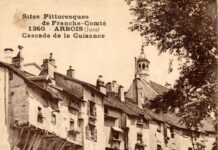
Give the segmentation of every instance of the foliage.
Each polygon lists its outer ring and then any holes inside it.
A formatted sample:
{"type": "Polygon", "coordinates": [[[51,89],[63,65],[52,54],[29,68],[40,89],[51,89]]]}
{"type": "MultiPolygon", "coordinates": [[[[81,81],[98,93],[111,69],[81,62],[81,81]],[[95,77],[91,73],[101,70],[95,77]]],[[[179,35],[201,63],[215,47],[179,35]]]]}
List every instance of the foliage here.
{"type": "Polygon", "coordinates": [[[151,44],[157,46],[160,53],[167,52],[177,57],[180,62],[180,76],[173,88],[167,93],[156,98],[151,105],[151,108],[154,108],[158,111],[174,111],[177,107],[180,115],[184,117],[184,122],[190,129],[192,128],[198,130],[202,122],[205,118],[209,117],[211,113],[216,111],[216,101],[215,90],[217,85],[216,83],[217,71],[216,73],[217,65],[216,59],[217,51],[217,39],[216,22],[217,24],[216,0],[128,0],[131,12],[134,17],[133,21],[130,24],[130,31],[138,31],[144,37],[146,45],[151,44]]]}

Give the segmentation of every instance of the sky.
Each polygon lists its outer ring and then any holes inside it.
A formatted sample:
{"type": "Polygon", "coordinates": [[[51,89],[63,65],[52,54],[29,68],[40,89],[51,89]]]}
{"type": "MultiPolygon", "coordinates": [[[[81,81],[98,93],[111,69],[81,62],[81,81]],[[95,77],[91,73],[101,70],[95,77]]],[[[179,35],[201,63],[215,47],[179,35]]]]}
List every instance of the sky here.
{"type": "MultiPolygon", "coordinates": [[[[14,56],[18,51],[17,45],[21,45],[24,47],[23,52],[25,63],[35,62],[39,65],[42,65],[42,60],[49,57],[49,53],[53,53],[57,67],[57,71],[65,74],[70,64],[74,70],[75,68],[75,78],[94,84],[95,84],[98,75],[103,75],[105,83],[115,80],[127,90],[131,84],[134,78],[134,58],[139,56],[141,49],[141,38],[138,32],[132,32],[128,29],[129,23],[134,18],[130,14],[129,7],[124,0],[72,0],[46,0],[48,1],[40,0],[35,1],[31,0],[26,1],[22,0],[17,1],[13,0],[9,1],[5,0],[1,0],[0,3],[1,10],[0,23],[0,57],[2,60],[4,56],[3,52],[5,48],[14,48],[14,56]],[[88,15],[91,21],[106,21],[107,25],[100,30],[107,36],[103,39],[32,39],[22,38],[21,34],[27,31],[28,26],[40,24],[41,20],[22,20],[22,13],[29,14],[41,15],[45,13],[75,15],[88,15]]],[[[165,85],[165,82],[173,83],[178,76],[178,70],[168,75],[168,65],[170,56],[167,54],[158,55],[158,51],[155,46],[147,46],[144,50],[146,55],[150,62],[150,79],[160,84],[165,85]]]]}

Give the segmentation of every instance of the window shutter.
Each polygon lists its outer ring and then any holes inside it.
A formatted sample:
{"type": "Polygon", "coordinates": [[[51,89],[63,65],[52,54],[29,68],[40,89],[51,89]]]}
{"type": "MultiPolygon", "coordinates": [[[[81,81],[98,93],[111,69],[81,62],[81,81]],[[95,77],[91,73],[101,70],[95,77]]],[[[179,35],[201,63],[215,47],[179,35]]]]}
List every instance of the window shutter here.
{"type": "Polygon", "coordinates": [[[97,117],[97,111],[96,104],[93,108],[94,116],[97,117]]]}
{"type": "Polygon", "coordinates": [[[89,139],[89,130],[87,125],[86,128],[86,138],[89,139]]]}
{"type": "Polygon", "coordinates": [[[91,103],[87,102],[87,115],[90,115],[90,104],[91,103]]]}
{"type": "Polygon", "coordinates": [[[94,140],[97,141],[97,129],[94,129],[94,140]]]}

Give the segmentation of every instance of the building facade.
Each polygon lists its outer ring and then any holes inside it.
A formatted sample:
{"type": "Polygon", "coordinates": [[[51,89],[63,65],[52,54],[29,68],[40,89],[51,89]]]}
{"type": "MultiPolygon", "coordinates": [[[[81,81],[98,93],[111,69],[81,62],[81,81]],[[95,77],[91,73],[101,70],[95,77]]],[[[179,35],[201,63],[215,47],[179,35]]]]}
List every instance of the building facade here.
{"type": "MultiPolygon", "coordinates": [[[[41,67],[33,63],[25,65],[22,55],[23,46],[18,46],[20,52],[13,58],[13,49],[5,49],[5,59],[0,62],[0,107],[1,115],[0,119],[1,123],[0,127],[4,138],[0,142],[0,148],[4,150],[105,150],[192,150],[192,144],[191,139],[187,133],[193,132],[180,123],[181,118],[174,114],[158,114],[146,107],[149,102],[157,96],[167,92],[167,88],[149,80],[149,67],[150,63],[142,50],[140,55],[135,61],[135,79],[127,92],[124,92],[123,87],[115,81],[109,82],[105,84],[101,76],[98,77],[95,85],[76,79],[74,75],[75,73],[71,66],[70,66],[65,75],[57,72],[54,58],[52,54],[48,58],[44,59],[41,67]]],[[[213,125],[213,120],[207,121],[199,134],[200,134],[199,142],[203,144],[207,150],[212,149],[216,134],[213,125]]]]}

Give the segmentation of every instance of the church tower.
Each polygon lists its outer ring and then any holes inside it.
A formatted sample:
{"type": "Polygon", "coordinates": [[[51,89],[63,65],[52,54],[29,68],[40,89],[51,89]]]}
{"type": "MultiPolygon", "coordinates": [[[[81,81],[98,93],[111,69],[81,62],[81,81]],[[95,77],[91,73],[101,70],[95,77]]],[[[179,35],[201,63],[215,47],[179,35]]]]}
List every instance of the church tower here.
{"type": "Polygon", "coordinates": [[[137,60],[137,58],[135,58],[135,78],[138,78],[139,77],[145,81],[149,81],[149,69],[150,61],[149,61],[144,53],[144,46],[142,46],[140,55],[137,60]]]}

